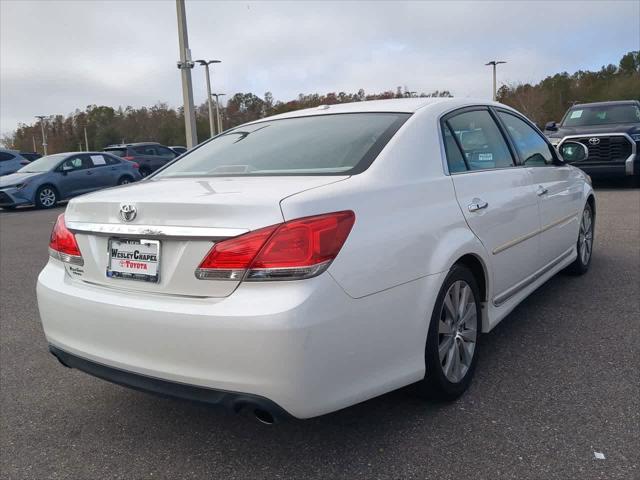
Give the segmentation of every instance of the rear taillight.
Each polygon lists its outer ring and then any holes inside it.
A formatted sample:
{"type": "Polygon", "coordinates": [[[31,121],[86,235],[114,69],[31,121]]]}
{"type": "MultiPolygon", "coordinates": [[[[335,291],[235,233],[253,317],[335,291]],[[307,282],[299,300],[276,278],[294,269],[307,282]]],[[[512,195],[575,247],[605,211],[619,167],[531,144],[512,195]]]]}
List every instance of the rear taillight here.
{"type": "Polygon", "coordinates": [[[195,272],[197,278],[202,279],[259,281],[264,280],[291,280],[309,278],[324,272],[339,253],[350,232],[355,220],[355,214],[351,211],[344,211],[297,219],[258,230],[227,240],[215,244],[195,272]]]}
{"type": "Polygon", "coordinates": [[[140,165],[138,163],[134,162],[133,162],[132,166],[137,169],[141,168],[140,167],[140,165]]]}
{"type": "Polygon", "coordinates": [[[49,254],[53,257],[58,259],[66,263],[83,266],[84,262],[76,240],[74,234],[66,228],[64,218],[64,214],[60,214],[58,217],[51,234],[49,245],[49,254]]]}
{"type": "Polygon", "coordinates": [[[128,161],[134,161],[135,159],[135,157],[133,156],[126,156],[122,157],[122,158],[128,161]]]}

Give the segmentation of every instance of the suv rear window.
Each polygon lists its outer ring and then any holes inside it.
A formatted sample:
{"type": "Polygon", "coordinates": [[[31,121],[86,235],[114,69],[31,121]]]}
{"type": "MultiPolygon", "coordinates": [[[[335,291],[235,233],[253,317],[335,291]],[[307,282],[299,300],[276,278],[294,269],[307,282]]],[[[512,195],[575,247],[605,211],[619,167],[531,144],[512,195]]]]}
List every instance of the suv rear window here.
{"type": "Polygon", "coordinates": [[[366,169],[410,115],[406,113],[354,113],[350,114],[334,114],[261,121],[228,131],[190,152],[158,174],[157,177],[212,176],[320,175],[349,175],[359,173],[366,169]]]}
{"type": "Polygon", "coordinates": [[[106,148],[102,150],[109,153],[119,157],[123,157],[126,156],[127,149],[125,148],[106,148]]]}
{"type": "Polygon", "coordinates": [[[640,109],[637,105],[631,104],[612,104],[608,105],[586,106],[576,106],[568,111],[562,123],[562,126],[573,127],[577,126],[600,125],[622,123],[640,123],[640,109]]]}

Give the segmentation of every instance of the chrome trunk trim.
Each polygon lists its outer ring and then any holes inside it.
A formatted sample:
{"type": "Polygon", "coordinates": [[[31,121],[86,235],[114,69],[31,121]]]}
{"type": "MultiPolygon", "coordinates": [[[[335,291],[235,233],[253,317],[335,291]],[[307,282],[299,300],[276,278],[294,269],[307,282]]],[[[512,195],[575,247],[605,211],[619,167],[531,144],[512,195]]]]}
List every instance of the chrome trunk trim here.
{"type": "Polygon", "coordinates": [[[141,237],[154,239],[171,237],[176,238],[204,238],[216,241],[240,235],[248,232],[248,229],[221,228],[211,227],[166,226],[144,225],[131,225],[104,223],[79,222],[66,220],[66,225],[68,229],[74,233],[88,233],[98,235],[109,236],[141,237]]]}

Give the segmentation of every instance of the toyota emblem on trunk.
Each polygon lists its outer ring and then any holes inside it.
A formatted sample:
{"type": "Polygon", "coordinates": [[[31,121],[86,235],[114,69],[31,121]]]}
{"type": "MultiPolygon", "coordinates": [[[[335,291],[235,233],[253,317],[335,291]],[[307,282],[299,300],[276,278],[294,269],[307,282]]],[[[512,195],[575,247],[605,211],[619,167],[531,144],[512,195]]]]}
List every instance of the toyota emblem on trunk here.
{"type": "Polygon", "coordinates": [[[131,204],[120,204],[120,216],[124,222],[130,222],[134,220],[137,214],[137,211],[135,206],[131,204]]]}
{"type": "Polygon", "coordinates": [[[590,145],[598,145],[600,143],[600,139],[596,137],[593,137],[588,140],[590,145]]]}

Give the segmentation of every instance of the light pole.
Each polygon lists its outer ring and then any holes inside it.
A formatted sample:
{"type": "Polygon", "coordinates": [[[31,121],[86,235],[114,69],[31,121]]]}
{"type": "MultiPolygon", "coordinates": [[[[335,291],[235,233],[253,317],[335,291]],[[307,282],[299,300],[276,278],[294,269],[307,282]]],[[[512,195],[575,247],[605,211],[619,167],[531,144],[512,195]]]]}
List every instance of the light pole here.
{"type": "Polygon", "coordinates": [[[44,124],[44,119],[48,117],[47,116],[41,115],[37,116],[34,117],[40,119],[42,137],[42,141],[43,151],[44,156],[47,156],[47,144],[46,140],[44,124]]]}
{"type": "Polygon", "coordinates": [[[89,151],[88,139],[87,132],[87,125],[83,125],[84,130],[84,134],[85,142],[86,151],[89,151]]]}
{"type": "Polygon", "coordinates": [[[486,66],[490,66],[490,64],[493,68],[493,100],[496,101],[497,97],[496,73],[496,66],[499,64],[504,64],[508,62],[504,61],[498,61],[494,60],[485,64],[486,66]]]}
{"type": "MultiPolygon", "coordinates": [[[[207,89],[207,99],[209,118],[210,133],[210,137],[213,137],[215,134],[215,128],[214,124],[212,103],[211,98],[212,94],[211,91],[211,87],[209,67],[210,64],[221,63],[221,60],[209,60],[211,61],[203,60],[196,60],[198,64],[205,66],[206,79],[207,89]]],[[[217,105],[216,108],[217,111],[217,105]]]]}
{"type": "Polygon", "coordinates": [[[195,114],[193,103],[193,91],[191,77],[191,70],[194,66],[194,62],[191,59],[191,55],[188,43],[188,36],[186,18],[185,5],[184,0],[176,0],[178,28],[180,60],[176,64],[181,71],[185,124],[186,142],[188,150],[197,145],[197,136],[195,114]]]}
{"type": "Polygon", "coordinates": [[[218,134],[222,133],[222,122],[219,109],[219,97],[226,95],[223,93],[213,93],[209,95],[212,96],[216,98],[216,102],[215,106],[216,110],[217,128],[218,134]]]}

